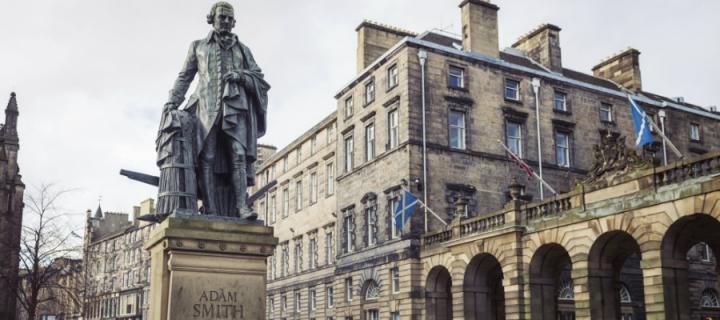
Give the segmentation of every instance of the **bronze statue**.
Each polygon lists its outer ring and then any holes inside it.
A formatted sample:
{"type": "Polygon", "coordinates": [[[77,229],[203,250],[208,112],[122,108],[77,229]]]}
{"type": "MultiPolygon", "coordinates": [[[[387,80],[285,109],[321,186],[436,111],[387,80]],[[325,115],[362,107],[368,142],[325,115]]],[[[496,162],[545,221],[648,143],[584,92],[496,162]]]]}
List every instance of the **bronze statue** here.
{"type": "Polygon", "coordinates": [[[196,210],[195,198],[202,200],[202,210],[204,214],[237,217],[253,220],[258,217],[249,206],[247,195],[247,187],[254,185],[254,163],[257,158],[257,139],[263,136],[266,130],[267,92],[270,88],[250,51],[231,31],[235,24],[233,7],[228,2],[216,2],[207,16],[207,21],[215,29],[205,38],[192,42],[186,59],[170,93],[169,101],[165,105],[157,142],[158,161],[161,171],[159,186],[158,214],[168,214],[181,209],[196,210]],[[196,75],[198,79],[197,88],[188,100],[183,109],[178,109],[185,98],[185,94],[196,75]]]}

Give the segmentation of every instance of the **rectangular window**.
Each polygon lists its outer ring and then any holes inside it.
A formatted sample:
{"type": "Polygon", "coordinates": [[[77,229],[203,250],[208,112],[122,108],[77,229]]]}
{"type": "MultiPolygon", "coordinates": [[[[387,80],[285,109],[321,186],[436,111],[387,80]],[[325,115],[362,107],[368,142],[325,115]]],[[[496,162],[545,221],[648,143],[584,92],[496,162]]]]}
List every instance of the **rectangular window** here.
{"type": "Polygon", "coordinates": [[[379,311],[376,309],[370,309],[372,310],[367,310],[365,313],[365,320],[379,320],[379,311]]]}
{"type": "Polygon", "coordinates": [[[270,297],[269,300],[269,311],[271,314],[274,313],[275,309],[274,297],[270,297]]]}
{"type": "Polygon", "coordinates": [[[600,110],[600,120],[604,122],[613,122],[613,114],[612,105],[605,103],[601,103],[600,110]]]}
{"type": "Polygon", "coordinates": [[[350,172],[353,168],[354,148],[353,138],[354,137],[350,136],[345,139],[345,172],[350,172]]]}
{"type": "Polygon", "coordinates": [[[449,115],[449,125],[450,147],[457,149],[466,149],[466,131],[465,112],[458,111],[454,110],[450,110],[449,115]]]}
{"type": "Polygon", "coordinates": [[[334,173],[334,163],[330,163],[326,165],[326,180],[327,178],[326,185],[326,195],[332,195],[334,192],[334,178],[335,180],[334,173]]]}
{"type": "Polygon", "coordinates": [[[390,274],[391,272],[391,277],[392,293],[398,293],[400,289],[400,280],[399,269],[400,268],[396,267],[391,269],[390,274]]]}
{"type": "Polygon", "coordinates": [[[270,223],[274,223],[276,220],[277,203],[275,194],[274,193],[271,197],[270,202],[270,223]]]}
{"type": "Polygon", "coordinates": [[[298,166],[301,162],[302,158],[302,143],[301,145],[297,147],[296,152],[296,163],[298,166]]]}
{"type": "Polygon", "coordinates": [[[712,257],[712,253],[711,249],[709,245],[705,243],[701,243],[702,247],[701,250],[702,250],[701,254],[702,258],[702,261],[706,262],[710,262],[712,257]]]}
{"type": "Polygon", "coordinates": [[[316,310],[316,292],[315,288],[311,288],[309,292],[309,310],[312,311],[316,310]]]}
{"type": "Polygon", "coordinates": [[[327,232],[325,236],[325,258],[326,264],[332,264],[334,259],[334,245],[333,232],[327,232]]]}
{"type": "Polygon", "coordinates": [[[288,170],[288,156],[285,156],[283,159],[283,172],[287,172],[288,170]]]}
{"type": "Polygon", "coordinates": [[[463,88],[465,87],[464,78],[464,68],[459,67],[455,66],[449,66],[448,71],[448,86],[450,87],[459,88],[463,88]]]}
{"type": "Polygon", "coordinates": [[[302,180],[298,180],[296,183],[296,211],[298,211],[302,209],[303,205],[303,189],[302,180]]]}
{"type": "Polygon", "coordinates": [[[344,225],[343,230],[344,228],[345,235],[344,233],[345,246],[344,248],[346,253],[352,252],[354,248],[354,240],[353,242],[354,236],[353,237],[354,229],[354,220],[352,215],[347,213],[343,221],[344,225]]]}
{"type": "Polygon", "coordinates": [[[395,222],[395,216],[394,218],[396,208],[398,204],[399,204],[401,200],[396,197],[395,198],[391,198],[389,201],[389,210],[390,210],[389,214],[391,218],[391,223],[390,221],[391,227],[391,233],[390,238],[392,239],[400,237],[401,233],[401,229],[398,229],[395,222]]]}
{"type": "Polygon", "coordinates": [[[345,117],[348,118],[352,116],[353,114],[353,110],[354,104],[352,96],[350,97],[348,97],[345,101],[345,117]]]}
{"type": "Polygon", "coordinates": [[[275,279],[276,275],[276,259],[275,255],[274,255],[270,257],[270,279],[273,280],[275,279]]]}
{"type": "Polygon", "coordinates": [[[390,319],[391,320],[401,320],[399,311],[395,311],[397,312],[391,312],[390,319]]]}
{"type": "Polygon", "coordinates": [[[326,140],[326,144],[328,144],[333,141],[335,140],[336,128],[336,124],[334,121],[327,129],[326,140]]]}
{"type": "Polygon", "coordinates": [[[310,154],[313,155],[314,155],[317,150],[317,135],[313,135],[311,138],[310,143],[310,154]]]}
{"type": "Polygon", "coordinates": [[[288,244],[286,243],[282,245],[281,250],[281,255],[282,253],[281,260],[281,276],[284,277],[288,275],[289,273],[289,251],[288,244]]]}
{"type": "Polygon", "coordinates": [[[523,157],[522,146],[522,125],[518,123],[512,122],[507,122],[506,127],[506,142],[509,148],[517,157],[521,158],[523,157]]]}
{"type": "Polygon", "coordinates": [[[346,300],[347,302],[351,302],[353,298],[353,282],[351,277],[349,277],[345,279],[345,292],[346,300]]]}
{"type": "Polygon", "coordinates": [[[374,207],[370,207],[365,209],[365,213],[367,242],[368,246],[374,246],[377,242],[377,227],[376,225],[374,207]]]}
{"type": "Polygon", "coordinates": [[[310,174],[310,203],[313,204],[317,202],[318,188],[318,183],[317,174],[318,173],[314,172],[310,174]]]}
{"type": "Polygon", "coordinates": [[[316,238],[311,238],[309,241],[309,267],[311,270],[316,268],[317,266],[317,242],[316,238]]]}
{"type": "Polygon", "coordinates": [[[366,105],[374,101],[375,97],[375,87],[374,80],[371,80],[365,84],[365,103],[366,105]]]}
{"type": "Polygon", "coordinates": [[[287,217],[289,213],[289,202],[290,204],[289,195],[289,190],[288,188],[284,188],[283,191],[283,217],[287,217]]]}
{"type": "Polygon", "coordinates": [[[327,307],[330,308],[334,307],[334,289],[332,286],[328,286],[330,287],[327,287],[326,291],[327,307]]]}
{"type": "Polygon", "coordinates": [[[365,141],[366,161],[370,161],[374,159],[375,155],[375,133],[374,124],[372,123],[365,127],[365,141]]]}
{"type": "Polygon", "coordinates": [[[505,98],[511,100],[520,100],[519,95],[519,82],[515,80],[511,79],[506,79],[505,82],[505,98]]]}
{"type": "Polygon", "coordinates": [[[695,141],[700,141],[700,128],[699,124],[693,123],[691,123],[690,126],[690,140],[695,141]]]}
{"type": "Polygon", "coordinates": [[[555,91],[554,96],[554,108],[555,110],[560,111],[567,112],[567,97],[566,93],[558,91],[555,91]]]}
{"type": "Polygon", "coordinates": [[[399,140],[399,120],[398,109],[394,109],[388,113],[388,127],[389,131],[388,138],[388,149],[392,149],[398,146],[399,140]]]}
{"type": "Polygon", "coordinates": [[[392,65],[388,70],[388,89],[394,88],[394,87],[398,85],[399,79],[399,74],[398,70],[397,65],[392,65]]]}
{"type": "Polygon", "coordinates": [[[281,294],[281,312],[283,312],[283,313],[287,311],[287,297],[284,293],[282,296],[281,294]]]}
{"type": "Polygon", "coordinates": [[[302,267],[303,263],[302,258],[302,248],[301,239],[297,240],[296,240],[295,246],[294,259],[294,269],[295,273],[299,273],[303,270],[302,267]]]}
{"type": "Polygon", "coordinates": [[[301,294],[300,292],[296,292],[295,295],[295,312],[300,312],[301,310],[301,294]]]}
{"type": "Polygon", "coordinates": [[[556,165],[563,167],[570,167],[570,143],[569,134],[562,132],[555,132],[556,157],[556,165]]]}

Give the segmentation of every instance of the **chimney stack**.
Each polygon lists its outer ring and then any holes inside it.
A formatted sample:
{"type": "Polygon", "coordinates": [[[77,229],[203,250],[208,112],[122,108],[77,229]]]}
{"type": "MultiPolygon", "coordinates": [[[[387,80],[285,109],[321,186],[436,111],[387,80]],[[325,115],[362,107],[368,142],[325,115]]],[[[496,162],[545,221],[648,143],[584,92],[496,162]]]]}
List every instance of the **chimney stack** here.
{"type": "Polygon", "coordinates": [[[356,29],[358,38],[357,55],[357,72],[359,73],[385,53],[389,49],[396,44],[406,36],[413,37],[417,35],[409,31],[365,20],[356,29]]]}
{"type": "Polygon", "coordinates": [[[462,26],[462,44],[465,51],[475,52],[492,57],[499,58],[498,24],[498,18],[497,13],[499,7],[486,1],[480,0],[465,0],[458,6],[461,8],[462,26]]]}
{"type": "Polygon", "coordinates": [[[592,69],[595,76],[611,80],[617,83],[627,89],[637,92],[642,90],[641,73],[639,63],[639,57],[640,53],[637,49],[629,48],[606,59],[597,65],[592,69]]]}
{"type": "Polygon", "coordinates": [[[519,39],[512,47],[524,52],[532,59],[554,72],[562,73],[562,64],[560,42],[560,34],[561,28],[551,24],[542,24],[519,39]]]}

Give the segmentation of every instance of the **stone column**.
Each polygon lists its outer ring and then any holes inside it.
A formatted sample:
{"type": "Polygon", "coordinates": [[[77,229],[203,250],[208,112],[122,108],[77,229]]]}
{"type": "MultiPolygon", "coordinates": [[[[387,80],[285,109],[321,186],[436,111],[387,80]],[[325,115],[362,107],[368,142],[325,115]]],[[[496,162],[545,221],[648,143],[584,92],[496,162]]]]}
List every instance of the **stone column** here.
{"type": "Polygon", "coordinates": [[[273,228],[260,225],[241,224],[236,220],[226,218],[203,216],[172,216],[167,218],[153,230],[144,247],[151,254],[150,320],[188,319],[265,319],[266,295],[266,257],[271,255],[278,240],[273,237],[273,228]]]}
{"type": "Polygon", "coordinates": [[[574,300],[576,320],[587,320],[591,319],[591,308],[589,287],[588,266],[587,259],[574,262],[571,273],[574,287],[574,300]]]}

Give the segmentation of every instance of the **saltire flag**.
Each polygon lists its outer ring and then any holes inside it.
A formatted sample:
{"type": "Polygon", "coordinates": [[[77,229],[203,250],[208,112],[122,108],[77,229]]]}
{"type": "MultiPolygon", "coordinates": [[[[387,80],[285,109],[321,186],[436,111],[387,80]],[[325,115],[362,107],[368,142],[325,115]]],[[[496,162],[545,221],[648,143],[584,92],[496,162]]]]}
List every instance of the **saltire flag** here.
{"type": "Polygon", "coordinates": [[[402,229],[404,225],[409,219],[412,216],[419,201],[413,194],[407,191],[403,191],[402,197],[393,210],[394,214],[395,225],[398,230],[402,229]]]}
{"type": "Polygon", "coordinates": [[[522,170],[530,177],[534,176],[532,168],[525,163],[525,162],[520,159],[512,152],[508,149],[508,153],[511,160],[522,170]]]}
{"type": "Polygon", "coordinates": [[[634,129],[636,134],[635,147],[638,148],[653,142],[653,138],[650,129],[650,123],[648,123],[648,119],[647,115],[629,95],[628,96],[634,125],[634,129]]]}

